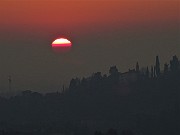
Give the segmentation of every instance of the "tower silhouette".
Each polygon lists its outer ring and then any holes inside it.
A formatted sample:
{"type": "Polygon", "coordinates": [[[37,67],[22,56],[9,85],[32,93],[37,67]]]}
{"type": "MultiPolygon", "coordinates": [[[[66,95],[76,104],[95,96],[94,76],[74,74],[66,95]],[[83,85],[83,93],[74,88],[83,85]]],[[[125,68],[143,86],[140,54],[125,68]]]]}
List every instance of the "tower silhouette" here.
{"type": "Polygon", "coordinates": [[[155,68],[156,76],[159,77],[160,73],[160,65],[159,58],[160,57],[156,56],[156,61],[155,65],[156,63],[155,68]]]}

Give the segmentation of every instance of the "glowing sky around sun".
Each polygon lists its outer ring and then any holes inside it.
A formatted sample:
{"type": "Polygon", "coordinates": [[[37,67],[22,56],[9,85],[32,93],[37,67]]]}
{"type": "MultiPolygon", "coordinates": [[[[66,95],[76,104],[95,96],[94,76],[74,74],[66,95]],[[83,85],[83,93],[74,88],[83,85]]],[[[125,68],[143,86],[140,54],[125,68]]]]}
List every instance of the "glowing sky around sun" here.
{"type": "Polygon", "coordinates": [[[142,25],[156,27],[163,26],[167,27],[171,24],[175,23],[179,15],[177,11],[178,6],[178,0],[103,0],[105,1],[99,0],[63,0],[24,0],[26,1],[18,0],[2,0],[0,3],[0,11],[1,15],[0,20],[0,25],[2,25],[14,28],[18,26],[22,26],[22,29],[26,27],[37,28],[44,28],[49,29],[54,28],[54,29],[61,26],[67,29],[77,29],[81,30],[85,28],[87,29],[93,27],[101,27],[101,28],[110,26],[113,27],[122,27],[126,26],[131,27],[138,27],[142,25]]]}

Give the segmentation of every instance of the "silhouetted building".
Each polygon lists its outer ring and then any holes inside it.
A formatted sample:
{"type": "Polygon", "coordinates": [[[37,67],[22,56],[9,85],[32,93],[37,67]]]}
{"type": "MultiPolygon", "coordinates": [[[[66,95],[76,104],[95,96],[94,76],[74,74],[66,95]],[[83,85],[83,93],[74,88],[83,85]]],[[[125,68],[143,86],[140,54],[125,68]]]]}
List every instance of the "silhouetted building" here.
{"type": "Polygon", "coordinates": [[[139,72],[138,72],[134,69],[130,70],[130,68],[128,72],[121,73],[119,78],[119,82],[121,83],[125,83],[134,82],[138,80],[139,76],[139,72]]]}

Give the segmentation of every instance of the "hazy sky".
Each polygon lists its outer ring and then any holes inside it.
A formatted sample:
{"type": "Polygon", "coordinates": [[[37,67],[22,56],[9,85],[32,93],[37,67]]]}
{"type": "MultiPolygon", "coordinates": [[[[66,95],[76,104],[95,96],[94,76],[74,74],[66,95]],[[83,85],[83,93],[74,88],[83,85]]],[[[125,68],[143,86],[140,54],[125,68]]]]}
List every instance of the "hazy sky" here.
{"type": "Polygon", "coordinates": [[[155,63],[155,56],[159,55],[161,66],[171,58],[175,54],[180,58],[180,0],[1,0],[0,3],[0,91],[8,91],[8,76],[12,75],[12,85],[13,91],[21,90],[50,91],[56,91],[60,89],[63,83],[68,84],[71,78],[75,77],[90,76],[92,72],[102,71],[102,73],[108,73],[109,67],[116,64],[120,72],[126,71],[130,68],[133,68],[138,60],[141,67],[150,66],[155,63]],[[52,41],[61,35],[65,36],[71,40],[73,44],[73,50],[65,54],[56,54],[52,51],[51,46],[52,41]]]}

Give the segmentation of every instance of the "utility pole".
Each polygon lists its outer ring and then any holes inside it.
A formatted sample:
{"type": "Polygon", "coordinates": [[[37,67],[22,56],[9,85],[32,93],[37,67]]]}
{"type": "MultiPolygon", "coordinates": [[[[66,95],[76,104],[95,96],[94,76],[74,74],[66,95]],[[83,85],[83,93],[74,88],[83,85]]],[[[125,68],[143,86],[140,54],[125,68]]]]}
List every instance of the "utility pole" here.
{"type": "Polygon", "coordinates": [[[11,89],[12,79],[10,75],[8,79],[9,85],[9,92],[11,92],[11,89]]]}

